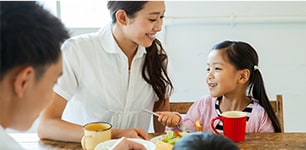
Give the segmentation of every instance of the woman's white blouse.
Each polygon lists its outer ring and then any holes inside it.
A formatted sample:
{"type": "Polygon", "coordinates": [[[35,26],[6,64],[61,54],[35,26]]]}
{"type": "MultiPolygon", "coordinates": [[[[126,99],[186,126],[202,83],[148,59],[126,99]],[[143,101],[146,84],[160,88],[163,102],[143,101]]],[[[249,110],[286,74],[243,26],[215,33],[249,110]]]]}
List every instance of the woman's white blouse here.
{"type": "Polygon", "coordinates": [[[142,69],[146,53],[145,47],[139,46],[136,54],[132,62],[130,72],[128,68],[128,59],[116,43],[111,32],[111,24],[96,33],[83,35],[71,38],[64,43],[62,47],[63,61],[63,75],[59,78],[58,83],[54,86],[54,91],[68,101],[63,115],[63,119],[81,125],[94,121],[103,121],[110,122],[114,128],[126,128],[139,127],[146,131],[149,129],[151,115],[142,110],[145,108],[152,110],[154,104],[158,99],[152,87],[142,78],[142,69]]]}

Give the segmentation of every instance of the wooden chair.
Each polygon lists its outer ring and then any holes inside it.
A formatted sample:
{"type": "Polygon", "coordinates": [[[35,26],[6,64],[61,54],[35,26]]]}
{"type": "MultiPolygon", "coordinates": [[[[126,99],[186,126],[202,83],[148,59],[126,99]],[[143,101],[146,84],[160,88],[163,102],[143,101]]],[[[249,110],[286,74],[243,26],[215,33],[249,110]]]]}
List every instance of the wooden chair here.
{"type": "Polygon", "coordinates": [[[280,123],[281,131],[284,132],[284,119],[283,112],[284,114],[283,109],[283,100],[282,95],[278,94],[277,96],[276,94],[276,100],[270,100],[270,103],[280,123]]]}
{"type": "Polygon", "coordinates": [[[181,114],[186,114],[189,108],[193,103],[194,102],[170,102],[170,111],[179,112],[181,114]]]}
{"type": "MultiPolygon", "coordinates": [[[[282,95],[278,94],[280,95],[276,95],[276,100],[270,100],[270,103],[280,123],[281,129],[283,133],[284,131],[284,125],[283,108],[283,100],[282,95]]],[[[182,114],[186,114],[189,108],[193,103],[194,102],[170,102],[170,111],[180,112],[178,113],[182,114]]]]}

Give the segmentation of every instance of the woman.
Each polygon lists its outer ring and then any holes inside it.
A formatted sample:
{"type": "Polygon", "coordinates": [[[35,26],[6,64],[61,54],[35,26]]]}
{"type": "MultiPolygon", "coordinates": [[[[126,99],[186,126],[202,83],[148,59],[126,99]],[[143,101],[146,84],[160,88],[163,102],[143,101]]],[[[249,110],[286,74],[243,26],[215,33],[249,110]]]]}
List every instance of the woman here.
{"type": "MultiPolygon", "coordinates": [[[[118,138],[123,136],[130,137],[139,137],[147,140],[146,131],[149,127],[151,115],[142,110],[146,108],[155,111],[169,111],[169,97],[172,90],[172,84],[167,73],[167,56],[160,43],[155,37],[156,33],[160,31],[165,11],[165,5],[163,1],[109,1],[107,5],[112,18],[112,24],[108,25],[96,33],[84,35],[72,38],[66,41],[62,46],[63,52],[64,67],[63,76],[59,79],[57,84],[54,88],[56,95],[52,104],[46,109],[42,115],[38,131],[39,137],[44,138],[68,141],[75,141],[79,142],[83,134],[82,125],[92,121],[104,121],[109,122],[113,125],[112,134],[112,138],[118,138]]],[[[154,118],[154,128],[156,132],[163,132],[165,127],[154,118]]]]}

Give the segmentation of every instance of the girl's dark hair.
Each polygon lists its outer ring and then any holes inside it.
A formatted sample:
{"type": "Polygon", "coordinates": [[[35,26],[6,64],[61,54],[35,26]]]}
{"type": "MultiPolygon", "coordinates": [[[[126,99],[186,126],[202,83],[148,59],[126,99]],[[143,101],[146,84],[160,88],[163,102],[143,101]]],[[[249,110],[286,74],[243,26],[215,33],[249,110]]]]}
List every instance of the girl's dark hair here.
{"type": "MultiPolygon", "coordinates": [[[[146,50],[147,54],[146,54],[144,63],[142,71],[142,75],[145,81],[151,85],[152,85],[153,89],[158,97],[159,99],[158,104],[155,106],[157,107],[163,103],[165,101],[163,101],[166,97],[166,93],[173,90],[173,86],[171,81],[169,77],[168,78],[167,70],[168,58],[166,53],[162,46],[160,41],[157,39],[155,39],[150,47],[147,47],[146,50]]],[[[124,10],[129,18],[134,18],[136,13],[144,8],[144,5],[149,1],[108,1],[107,6],[110,12],[110,14],[112,18],[112,23],[116,23],[116,19],[115,15],[118,10],[120,9],[124,10]]]]}
{"type": "Polygon", "coordinates": [[[256,68],[258,65],[258,56],[255,49],[250,45],[247,43],[239,41],[224,41],[220,43],[219,43],[212,48],[215,50],[224,50],[226,57],[230,63],[234,65],[238,70],[246,69],[250,70],[250,78],[249,82],[248,95],[249,95],[258,100],[260,105],[265,109],[268,115],[272,122],[275,132],[281,132],[280,124],[272,108],[265,90],[264,82],[262,76],[260,72],[261,71],[256,68]]]}

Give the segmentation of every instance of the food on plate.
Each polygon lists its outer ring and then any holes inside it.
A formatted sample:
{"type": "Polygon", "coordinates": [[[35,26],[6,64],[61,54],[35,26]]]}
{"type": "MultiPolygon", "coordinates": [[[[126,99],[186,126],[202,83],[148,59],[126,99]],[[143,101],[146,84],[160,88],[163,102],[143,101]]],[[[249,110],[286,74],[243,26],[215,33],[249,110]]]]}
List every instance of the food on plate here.
{"type": "Polygon", "coordinates": [[[187,134],[187,132],[170,131],[167,131],[165,137],[162,139],[156,142],[156,150],[172,150],[174,144],[181,138],[187,134]]]}
{"type": "Polygon", "coordinates": [[[182,137],[188,133],[186,132],[170,131],[170,130],[166,132],[166,136],[162,139],[163,142],[168,143],[174,145],[177,141],[178,140],[182,137]]]}
{"type": "Polygon", "coordinates": [[[173,146],[172,144],[166,143],[162,141],[157,141],[155,146],[156,148],[156,150],[172,150],[173,146]]]}
{"type": "Polygon", "coordinates": [[[202,126],[200,120],[198,119],[199,120],[195,120],[194,125],[195,123],[195,128],[197,132],[201,132],[202,130],[202,126]]]}

